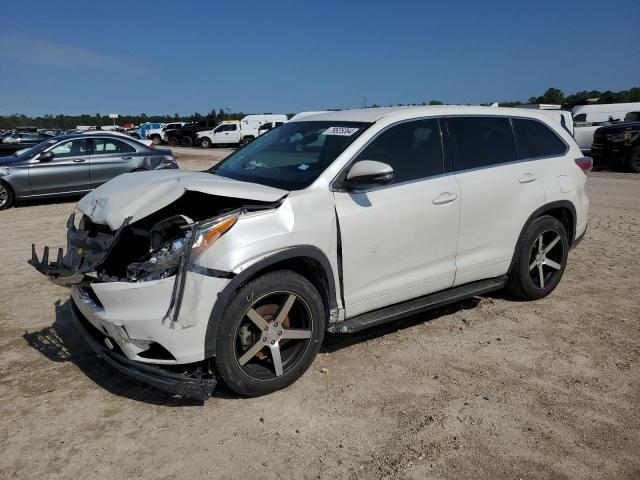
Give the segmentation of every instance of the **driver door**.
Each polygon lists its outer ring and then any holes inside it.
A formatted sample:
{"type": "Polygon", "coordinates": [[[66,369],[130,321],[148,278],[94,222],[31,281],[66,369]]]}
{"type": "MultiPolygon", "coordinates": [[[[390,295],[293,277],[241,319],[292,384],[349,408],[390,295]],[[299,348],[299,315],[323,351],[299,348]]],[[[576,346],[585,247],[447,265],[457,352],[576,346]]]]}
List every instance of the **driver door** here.
{"type": "Polygon", "coordinates": [[[84,192],[90,190],[90,158],[88,148],[88,141],[84,139],[76,139],[61,142],[48,150],[53,153],[53,157],[47,161],[36,160],[29,166],[29,173],[32,195],[40,195],[61,193],[84,192]]]}
{"type": "Polygon", "coordinates": [[[447,288],[453,285],[456,269],[455,261],[460,213],[460,190],[455,177],[445,172],[440,126],[437,118],[402,123],[383,131],[353,161],[374,160],[389,164],[394,169],[394,180],[391,184],[363,191],[334,192],[341,239],[345,308],[348,317],[447,288]]]}

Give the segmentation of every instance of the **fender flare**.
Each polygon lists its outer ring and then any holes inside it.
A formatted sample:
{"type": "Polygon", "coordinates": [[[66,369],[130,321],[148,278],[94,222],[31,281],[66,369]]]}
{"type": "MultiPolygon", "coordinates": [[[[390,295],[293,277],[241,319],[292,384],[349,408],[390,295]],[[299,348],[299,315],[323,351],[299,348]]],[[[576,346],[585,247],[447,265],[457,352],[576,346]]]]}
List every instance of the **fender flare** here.
{"type": "Polygon", "coordinates": [[[521,245],[525,231],[532,221],[549,211],[561,208],[566,208],[571,211],[572,221],[572,227],[571,238],[569,238],[570,248],[572,248],[577,243],[575,238],[576,232],[576,226],[577,218],[576,209],[573,203],[567,200],[559,200],[544,205],[535,210],[528,218],[520,232],[514,251],[511,262],[509,266],[508,273],[511,273],[516,254],[521,245]]]}
{"type": "Polygon", "coordinates": [[[220,292],[211,312],[207,326],[204,342],[204,359],[215,356],[217,330],[227,306],[241,287],[250,279],[263,270],[282,261],[297,258],[310,258],[317,261],[323,267],[329,301],[328,310],[337,309],[337,294],[332,267],[327,257],[319,248],[309,245],[302,245],[287,248],[272,254],[251,265],[233,277],[227,286],[220,292]]]}

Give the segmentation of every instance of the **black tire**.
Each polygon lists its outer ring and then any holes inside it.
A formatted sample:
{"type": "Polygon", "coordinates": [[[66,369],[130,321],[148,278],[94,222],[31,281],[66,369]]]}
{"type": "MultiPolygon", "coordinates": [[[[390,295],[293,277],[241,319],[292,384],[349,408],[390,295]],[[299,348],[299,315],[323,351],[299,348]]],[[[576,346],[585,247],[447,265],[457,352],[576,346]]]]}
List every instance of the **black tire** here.
{"type": "Polygon", "coordinates": [[[6,182],[0,181],[0,210],[4,210],[9,208],[13,206],[15,199],[15,197],[12,189],[6,182]]]}
{"type": "Polygon", "coordinates": [[[153,135],[151,138],[152,143],[155,145],[160,145],[162,142],[162,140],[160,136],[158,135],[153,135]]]}
{"type": "Polygon", "coordinates": [[[181,139],[181,145],[185,147],[192,147],[194,142],[193,143],[193,138],[189,136],[183,136],[181,139]]]}
{"type": "Polygon", "coordinates": [[[210,148],[212,145],[211,141],[209,138],[205,137],[203,137],[200,142],[200,146],[203,148],[210,148]]]}
{"type": "Polygon", "coordinates": [[[628,167],[631,172],[636,173],[640,173],[640,147],[635,147],[632,151],[629,157],[628,163],[628,167]]]}
{"type": "Polygon", "coordinates": [[[169,137],[168,140],[169,145],[173,147],[178,147],[180,144],[179,139],[176,137],[169,137]]]}
{"type": "Polygon", "coordinates": [[[244,146],[252,142],[255,139],[252,137],[246,137],[242,140],[241,145],[242,146],[244,146]]]}
{"type": "Polygon", "coordinates": [[[563,275],[567,262],[569,247],[568,235],[562,223],[554,217],[546,215],[535,219],[526,227],[521,241],[516,250],[513,264],[506,287],[509,292],[520,298],[528,300],[535,300],[545,297],[555,289],[563,275]],[[541,255],[539,251],[540,238],[542,238],[543,251],[550,249],[541,255]]]}
{"type": "Polygon", "coordinates": [[[236,393],[247,396],[259,396],[285,388],[296,381],[309,368],[321,347],[326,326],[326,314],[322,299],[315,287],[304,277],[292,271],[282,270],[268,273],[253,280],[241,288],[227,307],[216,335],[217,346],[215,359],[219,375],[226,385],[236,393]],[[258,322],[249,318],[248,313],[259,312],[258,322]],[[278,326],[278,315],[285,310],[286,314],[278,326]],[[276,358],[273,352],[275,348],[281,371],[278,375],[276,358]],[[292,334],[307,335],[304,337],[290,338],[292,334]],[[287,301],[295,297],[287,310],[287,301]]]}

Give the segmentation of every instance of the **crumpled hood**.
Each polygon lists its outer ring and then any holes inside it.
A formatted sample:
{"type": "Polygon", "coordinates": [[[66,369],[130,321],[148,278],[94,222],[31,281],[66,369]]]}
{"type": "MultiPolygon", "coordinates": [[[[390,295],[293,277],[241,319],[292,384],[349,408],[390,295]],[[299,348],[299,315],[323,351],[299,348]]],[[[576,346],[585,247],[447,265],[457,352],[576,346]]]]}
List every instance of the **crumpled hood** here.
{"type": "Polygon", "coordinates": [[[194,191],[219,196],[267,202],[275,202],[289,193],[286,191],[254,183],[243,182],[203,172],[190,172],[179,170],[159,170],[154,171],[123,174],[104,184],[82,198],[78,204],[78,209],[95,223],[107,225],[113,230],[119,229],[127,217],[131,217],[130,224],[155,212],[175,201],[187,191],[194,191]]]}

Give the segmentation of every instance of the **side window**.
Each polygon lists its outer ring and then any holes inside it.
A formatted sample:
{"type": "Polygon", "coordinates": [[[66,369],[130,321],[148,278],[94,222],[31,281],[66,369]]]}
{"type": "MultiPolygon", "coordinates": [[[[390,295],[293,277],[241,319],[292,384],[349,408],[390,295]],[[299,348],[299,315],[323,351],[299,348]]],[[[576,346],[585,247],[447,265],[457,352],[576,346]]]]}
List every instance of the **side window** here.
{"type": "Polygon", "coordinates": [[[578,114],[573,117],[574,122],[586,122],[587,113],[582,113],[580,114],[578,114]]]}
{"type": "Polygon", "coordinates": [[[94,154],[105,154],[128,153],[136,152],[135,148],[126,143],[119,140],[113,139],[94,139],[94,154]]]}
{"type": "Polygon", "coordinates": [[[484,167],[515,161],[516,155],[513,135],[510,123],[508,118],[488,116],[486,117],[473,117],[447,118],[447,122],[454,163],[454,169],[458,171],[484,167]]]}
{"type": "Polygon", "coordinates": [[[394,169],[394,184],[406,181],[419,179],[444,173],[442,145],[438,119],[427,119],[408,122],[392,127],[382,133],[369,144],[358,156],[355,160],[374,160],[389,164],[394,169]]]}
{"type": "Polygon", "coordinates": [[[53,153],[55,158],[63,158],[87,155],[86,140],[82,139],[77,139],[61,143],[52,148],[51,150],[53,153]]]}
{"type": "Polygon", "coordinates": [[[524,119],[512,119],[517,144],[518,158],[522,159],[551,156],[560,156],[564,154],[567,147],[557,135],[548,127],[542,123],[537,121],[524,119]]]}
{"type": "Polygon", "coordinates": [[[235,124],[230,124],[228,125],[227,126],[227,131],[236,131],[237,129],[237,125],[235,124]]]}

